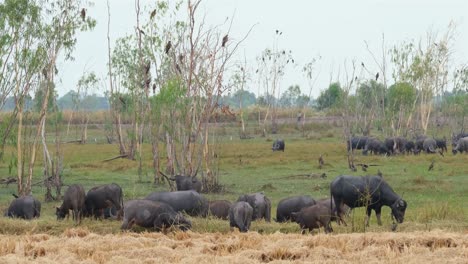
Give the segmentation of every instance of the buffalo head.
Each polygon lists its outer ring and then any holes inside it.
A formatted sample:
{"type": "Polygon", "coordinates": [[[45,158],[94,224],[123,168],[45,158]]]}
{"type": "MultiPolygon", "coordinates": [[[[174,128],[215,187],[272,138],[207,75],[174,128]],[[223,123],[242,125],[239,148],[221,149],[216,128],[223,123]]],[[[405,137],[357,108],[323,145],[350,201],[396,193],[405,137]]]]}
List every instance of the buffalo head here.
{"type": "Polygon", "coordinates": [[[56,207],[56,212],[57,220],[63,220],[65,218],[66,214],[65,210],[63,210],[59,207],[56,207]]]}
{"type": "Polygon", "coordinates": [[[403,223],[404,219],[405,212],[407,207],[407,202],[402,199],[400,199],[395,202],[395,203],[391,205],[392,215],[394,216],[398,223],[403,223]]]}

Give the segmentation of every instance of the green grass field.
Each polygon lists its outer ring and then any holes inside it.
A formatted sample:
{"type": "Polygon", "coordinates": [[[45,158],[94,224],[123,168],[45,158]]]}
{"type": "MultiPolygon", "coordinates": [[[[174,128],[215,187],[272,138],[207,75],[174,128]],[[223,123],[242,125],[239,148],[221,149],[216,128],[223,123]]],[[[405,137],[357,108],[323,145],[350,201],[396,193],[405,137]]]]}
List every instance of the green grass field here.
{"type": "MultiPolygon", "coordinates": [[[[241,140],[228,134],[222,137],[216,151],[219,159],[220,182],[226,187],[224,193],[204,194],[209,199],[226,199],[234,202],[241,194],[263,191],[272,201],[272,216],[276,218],[276,205],[284,197],[307,194],[315,198],[329,197],[329,183],[340,174],[360,175],[375,174],[380,170],[384,178],[408,203],[405,222],[398,227],[398,231],[422,231],[436,229],[442,229],[458,232],[468,230],[468,155],[446,153],[445,156],[424,154],[417,156],[363,156],[356,151],[356,163],[377,164],[366,171],[352,172],[348,169],[345,144],[339,138],[340,132],[323,129],[306,138],[301,137],[299,132],[270,136],[270,139],[259,137],[247,140],[241,140]],[[271,152],[271,138],[285,138],[286,152],[271,152]],[[322,169],[318,168],[318,157],[322,153],[326,164],[322,169]],[[434,170],[428,172],[428,167],[432,160],[436,160],[434,170]],[[317,176],[324,173],[328,177],[322,178],[317,176]]],[[[103,139],[86,145],[64,144],[64,161],[65,167],[63,179],[65,184],[81,183],[86,190],[93,186],[114,182],[122,186],[125,200],[144,197],[150,192],[168,190],[168,185],[154,187],[152,183],[151,156],[149,144],[144,146],[144,171],[140,181],[137,172],[138,162],[122,159],[106,162],[101,161],[117,155],[118,149],[116,145],[104,144],[103,139]]],[[[55,215],[55,207],[61,202],[43,203],[41,218],[31,221],[0,218],[0,233],[9,234],[41,233],[60,234],[66,229],[74,226],[72,220],[57,222],[55,215]]],[[[340,233],[372,231],[389,231],[391,223],[389,207],[384,207],[382,212],[383,226],[378,226],[373,212],[370,228],[364,229],[364,209],[356,209],[350,217],[348,227],[333,225],[335,232],[340,233]]],[[[193,232],[229,232],[228,222],[214,219],[191,218],[193,222],[193,232]]],[[[266,233],[283,232],[300,232],[297,224],[290,223],[282,224],[259,221],[253,223],[252,230],[266,233]]],[[[81,224],[96,233],[119,233],[120,222],[108,220],[98,221],[87,219],[81,224]]],[[[13,198],[10,193],[16,193],[16,185],[12,184],[8,186],[0,186],[0,208],[3,212],[13,198]]],[[[8,154],[0,165],[0,171],[4,177],[13,176],[8,174],[8,154]]],[[[45,189],[36,185],[33,190],[33,195],[43,201],[45,189]]],[[[35,182],[41,180],[40,160],[38,158],[35,182]]],[[[99,131],[90,131],[90,135],[97,135],[99,131]]]]}

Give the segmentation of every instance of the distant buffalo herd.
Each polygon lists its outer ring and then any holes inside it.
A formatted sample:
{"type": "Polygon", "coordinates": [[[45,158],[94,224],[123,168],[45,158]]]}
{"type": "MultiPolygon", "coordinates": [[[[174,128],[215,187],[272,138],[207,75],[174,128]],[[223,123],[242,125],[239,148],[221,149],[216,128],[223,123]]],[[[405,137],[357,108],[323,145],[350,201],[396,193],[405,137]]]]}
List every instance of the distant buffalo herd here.
{"type": "MultiPolygon", "coordinates": [[[[151,228],[158,231],[171,226],[175,226],[184,231],[192,228],[192,223],[184,214],[196,217],[204,217],[211,216],[229,221],[230,228],[237,228],[242,232],[248,232],[252,221],[263,218],[267,223],[271,221],[271,201],[263,192],[242,195],[233,203],[226,200],[209,201],[201,194],[194,190],[181,190],[170,192],[154,192],[149,194],[145,198],[123,202],[123,192],[119,185],[113,183],[92,188],[85,194],[84,188],[80,185],[76,184],[69,186],[65,193],[62,205],[56,208],[57,219],[61,220],[68,216],[70,211],[76,224],[80,224],[82,217],[91,217],[96,219],[109,218],[122,220],[121,230],[131,229],[134,224],[146,228],[151,228]]],[[[381,207],[385,205],[391,208],[393,217],[401,224],[403,221],[407,203],[393,191],[391,187],[379,176],[369,176],[361,177],[340,175],[330,185],[331,198],[327,198],[316,200],[307,195],[290,197],[283,199],[278,203],[275,221],[280,223],[290,221],[297,222],[303,231],[323,227],[327,233],[332,231],[331,221],[346,224],[343,215],[348,213],[350,209],[363,206],[367,208],[367,216],[370,217],[371,210],[375,210],[379,225],[383,224],[380,219],[381,207]]],[[[40,218],[41,203],[31,196],[24,196],[13,199],[4,216],[27,219],[40,218]]]]}
{"type": "MultiPolygon", "coordinates": [[[[347,142],[347,150],[352,151],[356,149],[361,150],[363,155],[373,154],[377,155],[412,154],[418,155],[422,152],[427,153],[438,153],[442,155],[447,151],[447,140],[445,139],[434,138],[426,136],[418,136],[411,140],[404,137],[392,137],[381,140],[373,137],[363,136],[359,136],[355,137],[351,137],[347,142]]],[[[463,152],[468,153],[468,133],[460,133],[460,134],[452,136],[452,153],[455,154],[458,152],[463,153],[463,152]]]]}

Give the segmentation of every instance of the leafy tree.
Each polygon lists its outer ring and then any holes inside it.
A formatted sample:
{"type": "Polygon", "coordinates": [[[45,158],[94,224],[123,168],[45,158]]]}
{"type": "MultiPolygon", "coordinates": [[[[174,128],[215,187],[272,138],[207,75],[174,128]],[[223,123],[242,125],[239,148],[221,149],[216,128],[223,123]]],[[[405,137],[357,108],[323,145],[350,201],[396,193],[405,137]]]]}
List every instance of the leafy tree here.
{"type": "Polygon", "coordinates": [[[298,99],[301,95],[301,90],[299,86],[297,85],[292,85],[294,86],[290,86],[287,90],[283,92],[280,99],[279,104],[284,107],[290,107],[297,106],[297,103],[298,99]]]}
{"type": "Polygon", "coordinates": [[[320,95],[317,99],[317,106],[318,110],[322,110],[336,106],[340,103],[343,97],[343,90],[339,82],[335,82],[335,83],[330,84],[330,86],[325,90],[320,93],[320,95]]]}

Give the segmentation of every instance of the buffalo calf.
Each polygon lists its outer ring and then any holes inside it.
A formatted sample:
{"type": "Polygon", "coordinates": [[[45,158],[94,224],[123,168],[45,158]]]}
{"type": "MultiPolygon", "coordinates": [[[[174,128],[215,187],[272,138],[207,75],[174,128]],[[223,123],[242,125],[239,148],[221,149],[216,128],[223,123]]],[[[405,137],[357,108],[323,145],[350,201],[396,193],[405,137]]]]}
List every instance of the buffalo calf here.
{"type": "Polygon", "coordinates": [[[317,228],[324,227],[326,233],[333,232],[330,222],[331,222],[331,217],[329,207],[319,204],[311,206],[301,209],[301,211],[292,213],[292,216],[295,222],[299,224],[303,234],[305,233],[305,229],[308,229],[310,233],[312,230],[317,228]]]}

